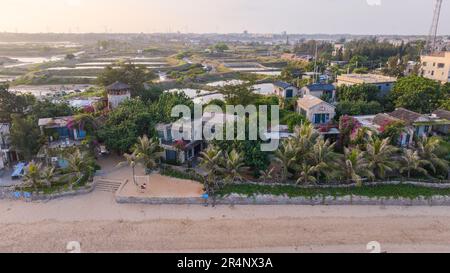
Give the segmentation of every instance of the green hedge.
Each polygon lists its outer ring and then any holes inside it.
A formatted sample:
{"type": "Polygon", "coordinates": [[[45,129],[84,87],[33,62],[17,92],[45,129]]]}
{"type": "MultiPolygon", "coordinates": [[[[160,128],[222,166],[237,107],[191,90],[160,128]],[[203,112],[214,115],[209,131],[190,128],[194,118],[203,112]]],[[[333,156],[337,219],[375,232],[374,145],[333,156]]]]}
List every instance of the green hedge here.
{"type": "Polygon", "coordinates": [[[303,197],[330,196],[339,197],[352,195],[357,196],[385,198],[407,198],[414,199],[422,196],[425,197],[429,197],[438,195],[445,196],[450,196],[450,189],[443,189],[429,188],[403,184],[397,185],[386,185],[368,186],[349,188],[311,188],[307,189],[289,185],[283,186],[253,185],[255,184],[243,184],[239,185],[225,185],[219,192],[219,196],[225,196],[233,193],[245,195],[250,197],[261,194],[268,195],[275,195],[277,196],[286,195],[290,197],[303,197]]]}

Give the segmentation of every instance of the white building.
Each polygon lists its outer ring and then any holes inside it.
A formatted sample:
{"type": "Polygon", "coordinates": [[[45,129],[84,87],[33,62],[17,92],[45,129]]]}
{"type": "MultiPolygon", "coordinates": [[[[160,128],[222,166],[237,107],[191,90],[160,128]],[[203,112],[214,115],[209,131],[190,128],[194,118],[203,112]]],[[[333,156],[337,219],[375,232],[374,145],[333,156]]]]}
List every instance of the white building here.
{"type": "Polygon", "coordinates": [[[328,124],[335,116],[335,107],[332,105],[314,96],[310,95],[307,95],[302,98],[298,99],[297,104],[297,112],[305,116],[311,123],[315,125],[319,125],[328,124]]]}
{"type": "Polygon", "coordinates": [[[337,86],[350,86],[360,84],[366,84],[375,85],[381,92],[381,93],[385,94],[391,91],[394,85],[398,78],[374,74],[345,74],[337,76],[337,86]]]}
{"type": "Polygon", "coordinates": [[[320,98],[326,97],[330,99],[332,101],[334,101],[336,96],[336,88],[334,85],[330,84],[312,84],[306,86],[301,89],[301,96],[310,95],[320,98]]]}
{"type": "Polygon", "coordinates": [[[129,85],[120,82],[116,82],[106,87],[107,96],[108,98],[108,108],[110,109],[114,109],[118,107],[121,103],[131,98],[131,89],[129,85]]]}
{"type": "Polygon", "coordinates": [[[299,89],[291,84],[285,82],[279,81],[274,83],[275,90],[274,91],[277,96],[287,99],[296,97],[300,95],[299,89]]]}

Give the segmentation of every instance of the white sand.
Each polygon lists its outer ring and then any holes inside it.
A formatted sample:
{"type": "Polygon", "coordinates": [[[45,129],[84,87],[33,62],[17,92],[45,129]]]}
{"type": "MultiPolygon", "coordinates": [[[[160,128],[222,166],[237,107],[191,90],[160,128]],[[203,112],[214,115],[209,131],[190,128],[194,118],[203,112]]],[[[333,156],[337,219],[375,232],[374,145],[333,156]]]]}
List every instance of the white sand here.
{"type": "Polygon", "coordinates": [[[118,196],[127,197],[152,197],[163,198],[167,197],[174,198],[192,198],[190,197],[199,198],[203,193],[203,185],[197,182],[189,180],[179,179],[171,178],[173,177],[162,176],[158,174],[153,174],[143,181],[138,182],[140,186],[143,182],[147,183],[147,188],[141,192],[139,189],[133,182],[124,183],[123,187],[116,193],[118,196]]]}
{"type": "Polygon", "coordinates": [[[450,212],[447,207],[340,207],[278,206],[248,206],[207,208],[200,206],[175,206],[121,205],[115,203],[111,193],[95,192],[89,195],[57,200],[46,203],[25,203],[17,201],[0,201],[0,252],[22,251],[43,252],[64,252],[66,242],[76,240],[81,242],[85,252],[114,252],[119,251],[142,252],[176,252],[185,251],[204,252],[239,251],[252,252],[256,251],[271,252],[366,252],[365,247],[368,242],[375,240],[380,242],[385,250],[390,252],[399,251],[436,251],[450,252],[450,212]]]}
{"type": "MultiPolygon", "coordinates": [[[[80,241],[84,252],[231,252],[235,251],[254,252],[367,252],[366,245],[369,241],[380,241],[383,250],[390,252],[450,252],[450,211],[448,207],[412,207],[342,206],[325,207],[321,206],[220,206],[216,208],[195,206],[116,204],[112,193],[96,192],[87,195],[37,203],[29,203],[0,200],[0,252],[64,252],[68,241],[80,241]]],[[[118,171],[112,169],[107,171],[118,179],[127,174],[126,168],[118,171]]]]}

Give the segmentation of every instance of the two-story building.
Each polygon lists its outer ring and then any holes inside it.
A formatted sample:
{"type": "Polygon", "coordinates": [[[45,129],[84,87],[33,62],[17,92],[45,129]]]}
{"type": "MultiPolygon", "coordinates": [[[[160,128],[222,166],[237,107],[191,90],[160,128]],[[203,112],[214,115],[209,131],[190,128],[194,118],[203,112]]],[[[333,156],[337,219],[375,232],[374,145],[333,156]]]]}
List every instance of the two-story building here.
{"type": "Polygon", "coordinates": [[[425,55],[421,56],[421,75],[424,77],[445,83],[450,82],[450,52],[440,52],[429,55],[425,55]]]}
{"type": "Polygon", "coordinates": [[[196,158],[207,147],[208,143],[204,139],[202,130],[202,139],[194,139],[196,124],[202,124],[201,131],[205,125],[212,126],[211,130],[213,131],[217,128],[214,126],[221,126],[225,127],[226,123],[236,121],[236,115],[231,115],[219,113],[210,113],[206,112],[200,120],[187,120],[184,122],[175,123],[159,124],[156,127],[157,132],[160,142],[160,146],[164,149],[163,160],[171,164],[183,164],[196,158]],[[184,139],[176,133],[181,131],[184,132],[191,132],[191,139],[184,139]]]}
{"type": "Polygon", "coordinates": [[[113,109],[117,108],[121,103],[131,98],[131,87],[128,85],[124,83],[118,82],[116,82],[106,87],[107,96],[108,102],[108,109],[112,110],[113,109]]]}

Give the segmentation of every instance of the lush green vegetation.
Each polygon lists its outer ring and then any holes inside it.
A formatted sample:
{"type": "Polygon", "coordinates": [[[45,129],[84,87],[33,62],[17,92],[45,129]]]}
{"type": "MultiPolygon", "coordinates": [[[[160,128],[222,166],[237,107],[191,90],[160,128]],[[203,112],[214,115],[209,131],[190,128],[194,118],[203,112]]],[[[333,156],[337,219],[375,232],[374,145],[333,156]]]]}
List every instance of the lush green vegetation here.
{"type": "Polygon", "coordinates": [[[334,197],[353,196],[360,196],[374,198],[406,198],[413,199],[422,197],[426,198],[434,196],[450,196],[450,189],[439,189],[415,186],[403,184],[397,185],[382,185],[361,187],[339,188],[302,188],[291,185],[274,186],[250,184],[232,184],[226,185],[217,192],[219,196],[226,196],[234,193],[252,197],[259,194],[264,195],[287,196],[292,198],[297,197],[304,197],[308,198],[319,197],[326,197],[330,196],[334,197]]]}
{"type": "Polygon", "coordinates": [[[44,167],[44,165],[31,162],[28,166],[23,179],[25,184],[19,187],[20,190],[30,192],[42,192],[46,194],[77,189],[84,187],[88,181],[92,180],[94,174],[99,168],[91,154],[87,151],[82,151],[78,149],[68,148],[52,152],[57,153],[61,159],[67,160],[68,164],[68,167],[63,169],[58,169],[50,165],[44,167]]]}
{"type": "Polygon", "coordinates": [[[175,178],[180,179],[191,180],[199,182],[203,182],[204,179],[193,170],[181,171],[179,171],[173,168],[169,167],[165,167],[161,169],[160,173],[161,175],[175,178]]]}
{"type": "Polygon", "coordinates": [[[145,89],[144,83],[154,80],[156,76],[153,71],[148,69],[144,66],[140,65],[136,65],[129,63],[118,63],[119,68],[114,68],[112,65],[105,68],[98,76],[97,81],[100,85],[105,87],[118,81],[127,84],[131,87],[132,96],[136,96],[145,89]]]}
{"type": "Polygon", "coordinates": [[[445,90],[445,86],[441,86],[439,82],[422,77],[416,76],[410,76],[398,80],[391,94],[391,99],[396,107],[403,107],[412,111],[423,113],[430,113],[435,110],[440,106],[442,100],[449,97],[448,91],[445,90]]]}

